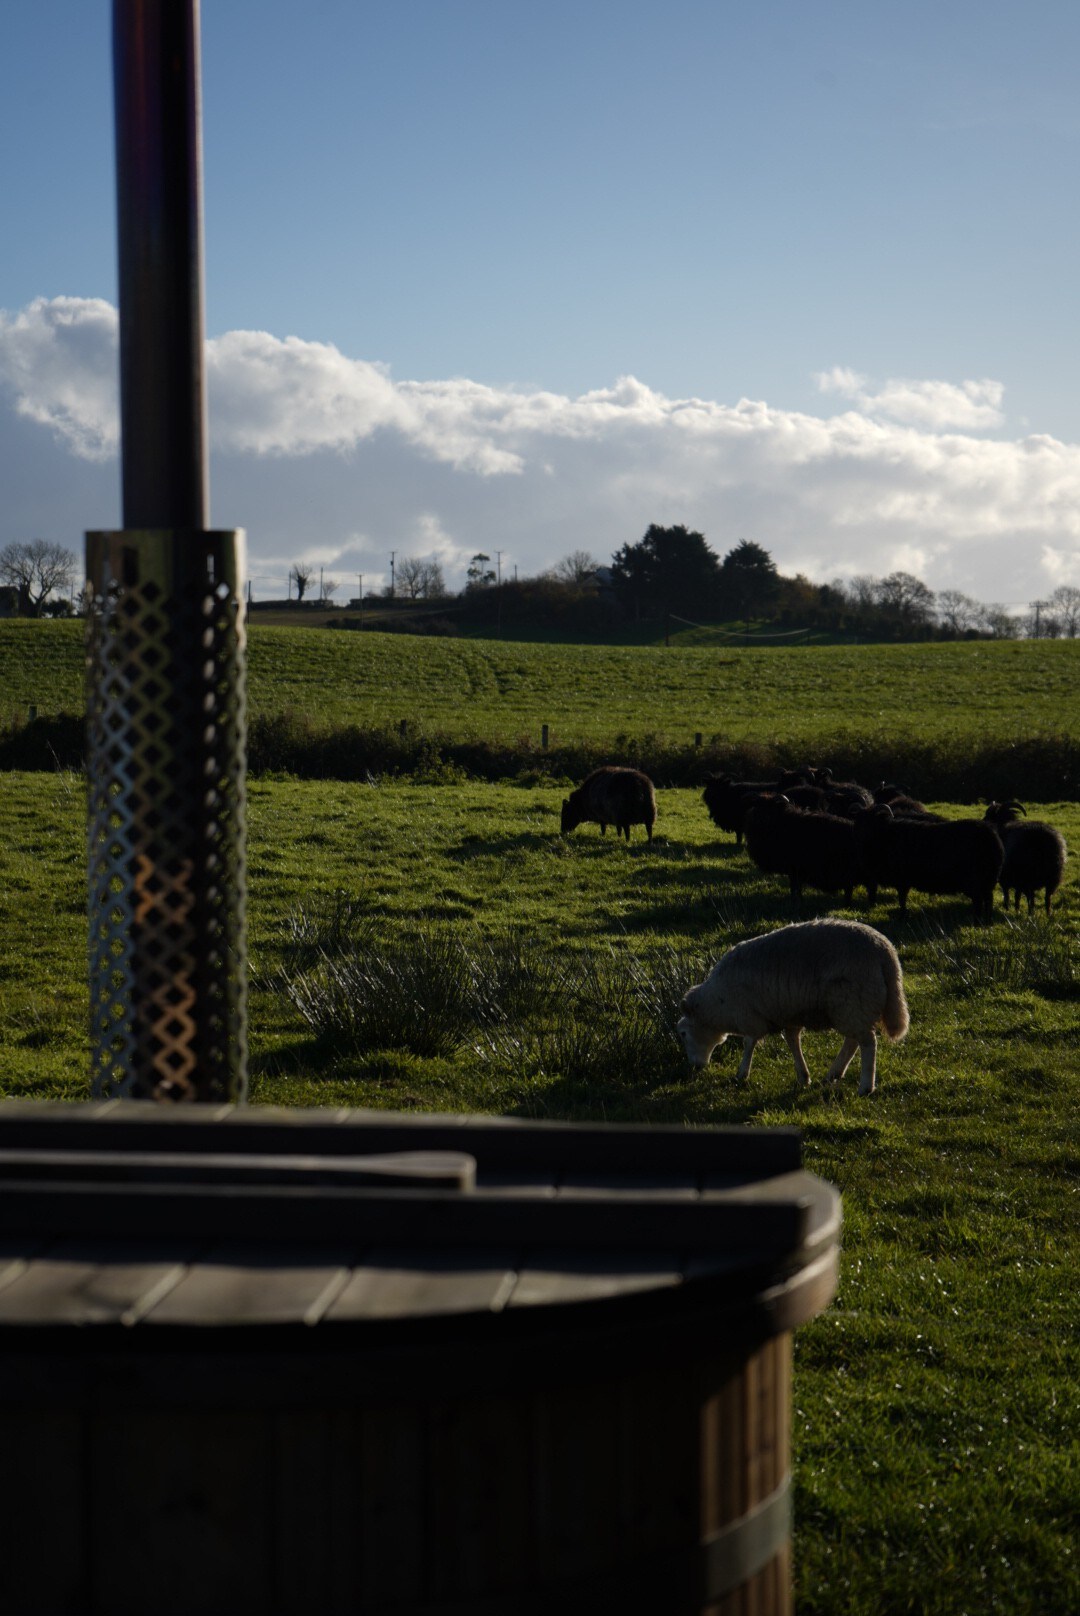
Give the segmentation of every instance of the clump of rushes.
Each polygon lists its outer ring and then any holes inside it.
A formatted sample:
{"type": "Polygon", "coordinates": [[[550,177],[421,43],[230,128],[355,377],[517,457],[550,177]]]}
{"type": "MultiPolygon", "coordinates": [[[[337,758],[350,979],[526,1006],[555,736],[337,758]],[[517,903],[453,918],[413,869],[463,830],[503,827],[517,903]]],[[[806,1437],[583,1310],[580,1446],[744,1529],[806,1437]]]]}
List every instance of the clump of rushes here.
{"type": "Polygon", "coordinates": [[[681,994],[703,962],[695,955],[671,947],[643,960],[623,949],[589,949],[573,954],[540,948],[516,928],[494,934],[429,925],[389,935],[341,893],[317,906],[297,908],[291,920],[292,957],[276,981],[314,1036],[316,1050],[329,1060],[338,1055],[397,1049],[423,1056],[446,1056],[468,1044],[485,1059],[529,1073],[589,1084],[610,1082],[626,1072],[681,1067],[681,1054],[673,1029],[681,994]]]}

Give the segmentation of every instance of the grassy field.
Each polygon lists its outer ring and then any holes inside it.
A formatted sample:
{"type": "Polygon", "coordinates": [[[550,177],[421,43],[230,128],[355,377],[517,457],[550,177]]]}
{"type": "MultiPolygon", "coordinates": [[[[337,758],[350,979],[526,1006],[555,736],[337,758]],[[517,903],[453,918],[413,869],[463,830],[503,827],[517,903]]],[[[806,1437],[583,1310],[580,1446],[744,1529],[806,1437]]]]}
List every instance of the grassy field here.
{"type": "MultiPolygon", "coordinates": [[[[1080,1067],[1080,904],[1073,872],[1054,915],[970,925],[965,903],[915,899],[907,921],[882,904],[871,917],[901,950],[913,1025],[906,1042],[880,1051],[878,1094],[860,1100],[853,1069],[839,1093],[794,1089],[790,1058],[779,1039],[759,1050],[749,1084],[734,1088],[738,1049],[726,1044],[705,1074],[689,1078],[671,1028],[678,996],[732,940],[793,918],[786,894],[715,833],[695,791],[663,791],[654,846],[637,834],[629,848],[587,826],[565,841],[558,836],[559,790],[547,786],[364,784],[267,779],[251,783],[252,1097],[284,1104],[348,1104],[652,1122],[797,1124],[808,1164],[844,1192],[844,1251],[837,1303],[797,1334],[794,1397],[797,1593],[799,1612],[913,1612],[1061,1616],[1080,1608],[1074,1522],[1080,1499],[1080,1251],[1077,1192],[1080,1067]]],[[[5,774],[0,785],[0,1088],[6,1095],[86,1095],[84,787],[76,774],[5,774]]],[[[1080,846],[1080,807],[1073,801],[1040,810],[1080,846]]],[[[812,1072],[821,1075],[838,1040],[812,1033],[805,1041],[812,1072]]],[[[830,912],[825,900],[805,904],[805,915],[830,912]]]]}
{"type": "MultiPolygon", "coordinates": [[[[547,723],[554,743],[658,734],[689,741],[696,732],[735,740],[762,737],[799,747],[825,739],[877,736],[884,752],[897,735],[932,740],[989,736],[1000,738],[1080,731],[1080,641],[971,642],[924,645],[721,649],[534,644],[335,632],[325,628],[274,628],[254,624],[250,636],[250,704],[254,716],[293,710],[317,725],[394,725],[404,718],[415,728],[493,739],[536,738],[547,723]]],[[[81,624],[0,622],[0,720],[24,713],[31,704],[44,713],[82,711],[81,624]]]]}

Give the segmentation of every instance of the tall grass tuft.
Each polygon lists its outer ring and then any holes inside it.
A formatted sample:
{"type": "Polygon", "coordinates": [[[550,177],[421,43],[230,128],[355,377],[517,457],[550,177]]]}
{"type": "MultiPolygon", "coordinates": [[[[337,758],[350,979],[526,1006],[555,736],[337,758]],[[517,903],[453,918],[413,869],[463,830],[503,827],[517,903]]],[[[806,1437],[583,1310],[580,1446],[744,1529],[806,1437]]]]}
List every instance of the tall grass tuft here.
{"type": "Polygon", "coordinates": [[[991,929],[965,928],[958,932],[947,932],[935,923],[926,923],[919,928],[930,970],[954,991],[967,995],[1005,991],[1033,991],[1048,999],[1080,997],[1080,985],[1075,958],[1074,940],[1070,934],[1039,916],[1017,918],[1002,915],[1000,924],[991,929]]]}
{"type": "Polygon", "coordinates": [[[563,1078],[575,1084],[607,1084],[629,1072],[672,1070],[682,1064],[674,1027],[682,994],[703,972],[699,956],[671,947],[644,960],[625,949],[588,949],[574,954],[539,947],[516,928],[495,934],[427,925],[391,936],[340,893],[318,905],[298,907],[290,921],[290,956],[274,983],[301,1015],[324,1059],[396,1049],[424,1056],[447,1056],[466,1046],[486,1060],[519,1074],[563,1078]]]}

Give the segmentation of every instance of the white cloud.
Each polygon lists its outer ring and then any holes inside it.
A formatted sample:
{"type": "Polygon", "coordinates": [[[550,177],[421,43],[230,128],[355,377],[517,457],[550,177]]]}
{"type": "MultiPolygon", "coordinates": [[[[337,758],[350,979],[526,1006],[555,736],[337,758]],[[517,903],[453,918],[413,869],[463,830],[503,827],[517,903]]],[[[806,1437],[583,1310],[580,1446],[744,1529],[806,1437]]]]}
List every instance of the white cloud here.
{"type": "Polygon", "coordinates": [[[119,436],[117,361],[118,320],[116,310],[104,300],[62,297],[49,300],[40,297],[13,316],[0,309],[0,379],[14,396],[17,413],[51,429],[75,453],[89,460],[108,458],[116,452],[119,436]]]}
{"type": "MultiPolygon", "coordinates": [[[[838,367],[818,378],[823,392],[843,397],[849,406],[833,416],[783,410],[760,400],[669,399],[631,376],[577,397],[488,386],[465,379],[396,382],[386,367],[350,358],[328,344],[249,331],[229,333],[207,344],[215,515],[246,526],[260,578],[298,558],[347,572],[387,573],[389,550],[439,558],[452,584],[475,552],[503,550],[503,567],[538,572],[577,547],[609,555],[653,521],[694,525],[721,554],[742,536],[762,542],[784,571],[802,570],[815,579],[900,568],[980,597],[1022,601],[1058,582],[1080,578],[1080,447],[1037,434],[1015,439],[973,435],[1000,417],[1001,383],[891,381],[876,389],[863,377],[838,367]]],[[[50,428],[48,475],[9,448],[4,461],[26,480],[0,515],[0,542],[26,533],[1,530],[28,509],[56,510],[58,528],[91,526],[99,514],[63,505],[76,467],[116,453],[116,314],[101,300],[39,299],[15,315],[0,315],[0,383],[23,422],[50,428]]],[[[0,449],[15,425],[0,412],[0,449]]]]}
{"type": "Polygon", "coordinates": [[[1000,427],[1004,420],[1001,405],[1004,393],[1003,383],[989,379],[964,381],[958,384],[935,380],[887,380],[877,392],[870,391],[867,378],[850,369],[835,367],[815,377],[820,391],[824,393],[836,393],[853,401],[861,412],[934,431],[941,430],[984,431],[1000,427]]]}

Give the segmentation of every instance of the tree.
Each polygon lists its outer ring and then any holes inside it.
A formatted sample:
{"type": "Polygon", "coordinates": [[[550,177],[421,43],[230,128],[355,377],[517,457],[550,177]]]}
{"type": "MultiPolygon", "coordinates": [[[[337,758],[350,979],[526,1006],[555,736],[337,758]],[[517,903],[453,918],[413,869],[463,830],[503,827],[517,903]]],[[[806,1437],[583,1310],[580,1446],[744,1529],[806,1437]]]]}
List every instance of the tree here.
{"type": "Polygon", "coordinates": [[[763,547],[753,541],[743,540],[723,558],[720,569],[721,599],[726,608],[747,621],[753,616],[762,614],[774,601],[780,588],[779,575],[770,555],[763,547]]]}
{"type": "Polygon", "coordinates": [[[446,593],[441,565],[437,560],[426,558],[405,557],[397,564],[397,587],[410,599],[441,599],[446,593]]]}
{"type": "Polygon", "coordinates": [[[21,613],[33,617],[39,616],[45,603],[54,592],[70,590],[75,577],[76,561],[74,553],[55,542],[37,539],[27,543],[11,542],[0,551],[0,581],[18,591],[21,613]]]}
{"type": "Polygon", "coordinates": [[[321,586],[321,601],[325,604],[340,586],[339,581],[332,579],[323,579],[321,586]]]}
{"type": "Polygon", "coordinates": [[[981,608],[980,624],[991,637],[1002,639],[1014,639],[1020,636],[1022,628],[1022,620],[1008,611],[1002,603],[988,603],[981,608]]]}
{"type": "Polygon", "coordinates": [[[844,585],[838,584],[849,604],[857,612],[865,612],[872,609],[877,604],[877,589],[878,581],[871,575],[853,575],[844,585]]]}
{"type": "Polygon", "coordinates": [[[925,622],[929,618],[935,599],[933,591],[914,575],[904,571],[896,571],[876,583],[876,602],[885,612],[909,625],[925,622]]]}
{"type": "Polygon", "coordinates": [[[311,582],[314,571],[313,567],[304,563],[294,563],[291,570],[291,575],[296,584],[297,600],[302,601],[306,590],[311,582]]]}
{"type": "Polygon", "coordinates": [[[961,591],[948,589],[937,592],[936,609],[939,620],[944,628],[953,634],[962,635],[979,628],[983,610],[978,602],[961,591]]]}
{"type": "Polygon", "coordinates": [[[496,572],[487,566],[490,561],[490,556],[484,553],[474,555],[466,574],[468,582],[467,587],[476,588],[486,588],[496,581],[496,572]]]}
{"type": "Polygon", "coordinates": [[[612,582],[616,595],[635,616],[655,617],[671,611],[698,618],[710,612],[716,603],[720,568],[716,555],[709,547],[703,535],[682,525],[666,528],[651,524],[640,542],[623,546],[612,559],[612,582]]]}
{"type": "Polygon", "coordinates": [[[571,552],[554,565],[551,573],[558,581],[570,586],[580,587],[595,573],[599,564],[589,551],[579,549],[571,552]]]}
{"type": "Polygon", "coordinates": [[[1051,606],[1061,625],[1062,633],[1069,638],[1075,638],[1080,630],[1080,588],[1070,585],[1061,585],[1054,590],[1050,598],[1051,606]]]}

